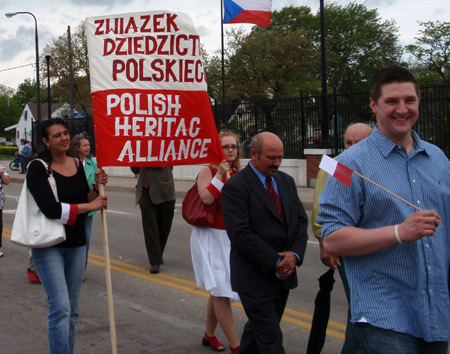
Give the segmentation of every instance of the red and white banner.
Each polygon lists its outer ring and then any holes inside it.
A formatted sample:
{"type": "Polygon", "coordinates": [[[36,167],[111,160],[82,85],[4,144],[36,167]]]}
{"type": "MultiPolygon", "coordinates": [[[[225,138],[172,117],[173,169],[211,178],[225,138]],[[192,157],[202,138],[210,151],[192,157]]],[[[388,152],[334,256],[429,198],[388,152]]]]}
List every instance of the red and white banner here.
{"type": "Polygon", "coordinates": [[[221,161],[224,157],[214,120],[208,93],[201,52],[200,39],[189,16],[183,13],[176,14],[168,11],[153,11],[93,17],[86,18],[86,24],[97,158],[99,166],[161,166],[212,163],[221,161]]]}
{"type": "Polygon", "coordinates": [[[318,167],[326,172],[331,175],[342,183],[346,185],[347,187],[350,186],[352,180],[353,170],[324,154],[318,167]]]}

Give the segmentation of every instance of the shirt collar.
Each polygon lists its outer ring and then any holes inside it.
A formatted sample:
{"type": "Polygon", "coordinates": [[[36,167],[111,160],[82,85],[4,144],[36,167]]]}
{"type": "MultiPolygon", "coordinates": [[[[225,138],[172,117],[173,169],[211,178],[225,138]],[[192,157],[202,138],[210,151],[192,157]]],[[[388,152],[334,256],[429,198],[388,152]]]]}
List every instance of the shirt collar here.
{"type": "MultiPolygon", "coordinates": [[[[385,158],[393,151],[397,149],[399,145],[396,144],[380,131],[376,125],[371,136],[375,143],[382,153],[385,158]]],[[[420,137],[415,131],[411,131],[412,137],[414,141],[414,146],[410,156],[412,156],[418,153],[423,152],[429,155],[429,151],[427,149],[424,145],[420,137]]]]}
{"type": "Polygon", "coordinates": [[[265,176],[258,170],[252,165],[251,161],[250,160],[249,164],[252,169],[256,174],[260,180],[263,185],[265,186],[266,184],[266,176],[265,176]]]}
{"type": "MultiPolygon", "coordinates": [[[[251,161],[250,160],[249,164],[252,169],[258,177],[265,188],[267,189],[266,182],[266,176],[264,175],[252,165],[251,161]]],[[[272,184],[277,194],[279,195],[279,192],[276,180],[274,177],[270,177],[272,181],[272,184]]]]}

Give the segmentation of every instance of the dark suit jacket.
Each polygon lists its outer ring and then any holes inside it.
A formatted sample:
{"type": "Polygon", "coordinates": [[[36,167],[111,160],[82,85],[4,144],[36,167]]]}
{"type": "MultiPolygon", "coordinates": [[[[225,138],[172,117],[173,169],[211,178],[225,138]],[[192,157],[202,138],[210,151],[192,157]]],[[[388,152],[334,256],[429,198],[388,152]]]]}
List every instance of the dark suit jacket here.
{"type": "Polygon", "coordinates": [[[165,202],[176,200],[174,183],[172,171],[173,167],[148,167],[145,171],[145,167],[131,167],[132,172],[138,175],[138,181],[136,187],[136,204],[138,204],[144,189],[142,184],[143,180],[143,172],[146,171],[149,185],[148,194],[149,192],[150,199],[153,204],[159,204],[165,202]]]}
{"type": "Polygon", "coordinates": [[[247,293],[258,292],[269,292],[280,288],[291,289],[297,287],[297,276],[295,271],[288,279],[282,280],[278,279],[275,274],[275,266],[279,257],[277,253],[284,251],[292,251],[301,257],[298,265],[302,264],[308,238],[307,231],[307,216],[299,199],[293,178],[279,170],[275,176],[284,213],[286,224],[283,224],[277,211],[265,188],[252,168],[248,165],[225,184],[222,190],[222,212],[227,232],[231,242],[231,253],[230,258],[232,287],[234,291],[247,293]]]}

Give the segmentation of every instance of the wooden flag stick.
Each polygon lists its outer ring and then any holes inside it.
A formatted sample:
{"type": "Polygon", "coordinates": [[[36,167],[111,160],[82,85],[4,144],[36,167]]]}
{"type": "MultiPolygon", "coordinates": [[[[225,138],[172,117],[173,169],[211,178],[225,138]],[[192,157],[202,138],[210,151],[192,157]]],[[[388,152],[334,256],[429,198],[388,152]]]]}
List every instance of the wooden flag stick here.
{"type": "MultiPolygon", "coordinates": [[[[103,232],[103,243],[105,263],[105,270],[107,291],[108,307],[110,325],[111,347],[111,351],[113,354],[117,354],[117,350],[116,333],[114,312],[113,299],[110,263],[109,249],[106,216],[106,210],[102,208],[101,213],[103,232]]],[[[104,185],[99,183],[99,188],[100,196],[104,196],[104,185]]]]}
{"type": "Polygon", "coordinates": [[[355,171],[353,171],[353,173],[370,183],[381,189],[394,197],[400,200],[419,211],[423,211],[422,209],[416,206],[397,195],[388,190],[376,183],[367,178],[355,171]]]}

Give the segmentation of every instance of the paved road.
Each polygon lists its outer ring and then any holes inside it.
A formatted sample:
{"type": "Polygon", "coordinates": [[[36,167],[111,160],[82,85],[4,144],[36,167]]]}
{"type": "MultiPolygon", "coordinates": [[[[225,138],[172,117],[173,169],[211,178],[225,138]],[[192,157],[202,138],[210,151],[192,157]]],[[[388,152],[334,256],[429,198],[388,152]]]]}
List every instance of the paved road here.
{"type": "MultiPolygon", "coordinates": [[[[181,218],[179,200],[161,274],[157,275],[150,274],[141,228],[139,208],[135,206],[132,192],[108,190],[109,208],[107,215],[107,222],[114,300],[114,306],[118,353],[211,353],[210,349],[200,345],[204,328],[206,303],[208,295],[204,290],[196,288],[189,248],[190,227],[181,218]]],[[[12,183],[6,187],[7,202],[4,212],[5,227],[3,249],[5,255],[0,261],[0,353],[12,354],[35,353],[47,353],[46,323],[47,309],[45,294],[41,286],[29,283],[25,273],[27,262],[26,249],[11,244],[9,237],[21,183],[12,183]]],[[[105,353],[111,350],[105,281],[101,217],[95,216],[93,234],[86,281],[83,285],[80,304],[80,316],[75,353],[105,353]]],[[[318,245],[311,236],[307,253],[299,274],[300,286],[292,292],[282,324],[286,353],[305,353],[318,285],[317,279],[326,269],[318,259],[318,245]]],[[[332,310],[327,339],[323,353],[338,354],[342,345],[347,306],[339,277],[337,276],[332,298],[332,310]]],[[[240,304],[236,302],[234,306],[235,324],[240,334],[246,319],[240,304]]],[[[218,336],[226,343],[225,337],[219,329],[218,336]]]]}

